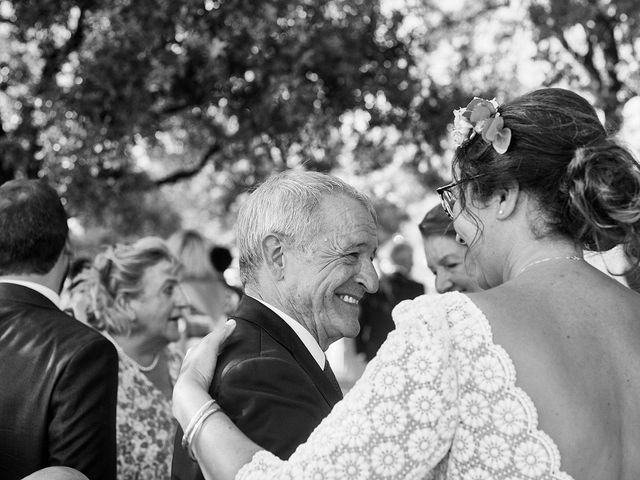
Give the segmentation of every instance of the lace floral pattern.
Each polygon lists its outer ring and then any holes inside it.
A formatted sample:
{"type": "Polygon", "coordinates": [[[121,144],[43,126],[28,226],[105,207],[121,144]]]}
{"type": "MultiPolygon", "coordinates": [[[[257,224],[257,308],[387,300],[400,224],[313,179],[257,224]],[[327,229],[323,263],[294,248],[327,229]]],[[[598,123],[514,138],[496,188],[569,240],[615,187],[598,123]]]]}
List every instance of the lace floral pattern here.
{"type": "MultiPolygon", "coordinates": [[[[171,463],[175,430],[175,426],[172,414],[170,400],[153,385],[128,357],[119,354],[119,378],[116,419],[117,465],[117,479],[122,480],[169,480],[171,476],[171,463]]],[[[176,380],[182,360],[182,356],[172,343],[165,349],[172,383],[176,380]]]]}
{"type": "Polygon", "coordinates": [[[367,368],[362,378],[286,463],[267,452],[259,452],[236,476],[241,480],[274,479],[369,479],[572,480],[570,476],[560,470],[560,454],[553,440],[537,429],[537,413],[529,396],[515,385],[515,368],[505,350],[493,343],[490,326],[483,314],[467,297],[459,293],[434,296],[428,295],[401,304],[393,311],[397,326],[367,368]]]}

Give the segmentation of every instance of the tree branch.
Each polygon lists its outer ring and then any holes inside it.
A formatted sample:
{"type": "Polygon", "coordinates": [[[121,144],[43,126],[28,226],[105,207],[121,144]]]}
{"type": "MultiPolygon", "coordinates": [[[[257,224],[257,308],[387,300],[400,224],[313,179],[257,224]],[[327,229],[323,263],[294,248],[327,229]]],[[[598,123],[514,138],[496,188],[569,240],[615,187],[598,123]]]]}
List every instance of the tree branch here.
{"type": "Polygon", "coordinates": [[[221,151],[221,146],[216,142],[207,149],[202,156],[197,164],[193,167],[189,169],[181,169],[170,174],[153,182],[155,186],[160,186],[168,184],[172,184],[177,182],[194,176],[201,171],[211,158],[213,156],[221,151]]]}
{"type": "Polygon", "coordinates": [[[39,95],[45,91],[47,86],[54,80],[56,74],[58,73],[63,62],[71,53],[79,48],[84,38],[84,22],[85,10],[81,8],[76,27],[67,41],[61,48],[51,51],[47,57],[45,64],[42,70],[40,82],[35,90],[35,96],[39,95]]]}
{"type": "Polygon", "coordinates": [[[618,76],[616,69],[616,67],[620,60],[619,55],[618,46],[615,37],[614,26],[611,17],[606,16],[603,14],[599,14],[596,18],[603,30],[603,34],[598,36],[603,45],[602,49],[605,57],[605,68],[610,81],[611,88],[616,94],[623,86],[618,76]]]}
{"type": "Polygon", "coordinates": [[[563,31],[554,25],[553,32],[554,30],[556,36],[565,50],[571,54],[585,69],[594,81],[598,83],[598,90],[600,89],[603,83],[601,75],[593,62],[594,46],[590,36],[587,32],[587,51],[584,56],[574,50],[569,44],[563,31]]]}
{"type": "MultiPolygon", "coordinates": [[[[180,103],[170,104],[156,110],[155,109],[155,113],[162,116],[173,115],[178,113],[184,110],[193,105],[191,105],[186,102],[182,102],[180,103]]],[[[160,95],[157,97],[161,97],[160,95]]]]}

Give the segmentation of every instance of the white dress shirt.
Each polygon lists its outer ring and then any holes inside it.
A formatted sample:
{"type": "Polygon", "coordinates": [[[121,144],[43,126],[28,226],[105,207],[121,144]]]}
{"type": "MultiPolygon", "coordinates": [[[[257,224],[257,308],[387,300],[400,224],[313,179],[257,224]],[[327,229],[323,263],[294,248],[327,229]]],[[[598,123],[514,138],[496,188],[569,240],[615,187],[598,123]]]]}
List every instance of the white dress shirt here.
{"type": "Polygon", "coordinates": [[[260,302],[275,313],[284,320],[287,324],[297,335],[318,364],[321,369],[324,369],[326,359],[325,354],[319,345],[317,341],[305,327],[288,315],[275,307],[264,301],[255,297],[251,297],[260,302]]]}

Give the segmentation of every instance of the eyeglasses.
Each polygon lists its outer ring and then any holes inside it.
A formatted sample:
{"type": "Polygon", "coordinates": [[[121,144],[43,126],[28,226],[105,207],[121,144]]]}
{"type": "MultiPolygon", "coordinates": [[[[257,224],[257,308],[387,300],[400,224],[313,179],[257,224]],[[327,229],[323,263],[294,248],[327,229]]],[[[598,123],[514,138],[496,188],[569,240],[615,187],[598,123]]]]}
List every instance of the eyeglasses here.
{"type": "Polygon", "coordinates": [[[457,182],[453,182],[444,186],[437,188],[437,193],[440,197],[441,205],[446,214],[453,220],[454,216],[453,207],[457,199],[457,198],[451,190],[452,188],[465,183],[476,179],[484,176],[486,174],[479,174],[466,179],[461,180],[457,182]]]}

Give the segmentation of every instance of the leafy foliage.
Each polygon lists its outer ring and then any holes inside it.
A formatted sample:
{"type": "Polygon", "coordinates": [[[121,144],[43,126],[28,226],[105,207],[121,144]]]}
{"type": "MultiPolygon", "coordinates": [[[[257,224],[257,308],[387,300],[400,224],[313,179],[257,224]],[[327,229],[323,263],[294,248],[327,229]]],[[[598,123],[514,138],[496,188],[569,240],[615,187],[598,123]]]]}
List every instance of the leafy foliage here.
{"type": "MultiPolygon", "coordinates": [[[[518,3],[501,0],[407,0],[398,3],[375,0],[268,0],[261,2],[239,0],[1,0],[0,11],[0,182],[19,176],[46,176],[56,184],[72,212],[86,225],[101,225],[123,236],[175,230],[188,208],[196,205],[207,219],[216,218],[219,225],[231,225],[237,196],[273,171],[296,167],[341,172],[387,182],[390,174],[410,174],[429,190],[446,178],[452,146],[448,135],[451,112],[475,95],[502,100],[542,84],[569,86],[589,95],[605,114],[611,129],[619,127],[622,105],[640,90],[637,44],[640,6],[635,0],[527,0],[518,3]]],[[[405,206],[380,198],[386,219],[401,218],[405,206]]],[[[384,221],[391,229],[398,222],[384,221]]]]}
{"type": "Polygon", "coordinates": [[[554,65],[554,70],[548,79],[548,83],[554,83],[563,78],[591,94],[596,104],[604,111],[609,129],[616,130],[620,127],[622,107],[626,101],[640,93],[639,57],[636,40],[640,33],[640,4],[632,0],[607,1],[603,0],[532,0],[529,6],[529,11],[539,49],[538,56],[554,65]]]}
{"type": "Polygon", "coordinates": [[[408,68],[412,61],[407,48],[396,36],[399,17],[382,18],[377,3],[359,0],[339,0],[324,2],[275,0],[257,3],[240,0],[212,1],[177,0],[35,1],[3,2],[5,17],[3,36],[8,46],[1,63],[3,100],[2,177],[46,175],[58,182],[74,209],[94,214],[116,199],[127,202],[127,191],[142,191],[191,176],[211,161],[219,171],[246,159],[245,164],[231,182],[242,189],[276,170],[303,163],[309,168],[329,170],[335,166],[335,156],[325,154],[329,136],[344,111],[359,107],[368,109],[375,124],[398,124],[405,120],[405,111],[413,96],[408,68]],[[366,102],[367,97],[383,95],[394,108],[385,112],[366,102]],[[139,167],[141,159],[152,167],[146,176],[139,167]]]}

